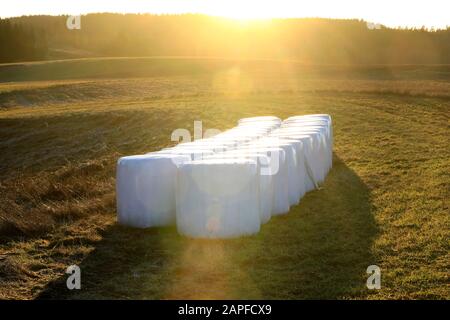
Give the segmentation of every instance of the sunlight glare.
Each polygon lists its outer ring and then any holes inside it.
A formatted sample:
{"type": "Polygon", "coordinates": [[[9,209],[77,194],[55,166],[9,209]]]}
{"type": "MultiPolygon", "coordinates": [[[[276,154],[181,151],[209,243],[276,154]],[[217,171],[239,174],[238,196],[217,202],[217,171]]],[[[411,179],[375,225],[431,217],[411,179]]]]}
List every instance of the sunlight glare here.
{"type": "Polygon", "coordinates": [[[274,17],[274,11],[276,11],[276,7],[273,2],[263,1],[258,1],[252,0],[242,1],[231,0],[213,4],[215,6],[211,6],[208,11],[208,14],[239,20],[268,19],[274,17]]]}
{"type": "Polygon", "coordinates": [[[388,0],[367,1],[355,0],[317,0],[313,1],[293,0],[148,0],[112,0],[106,1],[84,0],[77,0],[76,4],[58,0],[17,0],[11,3],[7,2],[1,6],[0,17],[5,17],[38,14],[54,15],[63,14],[84,14],[98,12],[133,13],[174,14],[193,13],[224,17],[241,21],[256,20],[278,18],[296,18],[313,17],[343,19],[360,19],[393,27],[401,26],[418,27],[422,26],[444,28],[449,24],[448,14],[450,7],[450,2],[446,0],[429,0],[425,2],[418,0],[400,0],[396,1],[388,0]]]}

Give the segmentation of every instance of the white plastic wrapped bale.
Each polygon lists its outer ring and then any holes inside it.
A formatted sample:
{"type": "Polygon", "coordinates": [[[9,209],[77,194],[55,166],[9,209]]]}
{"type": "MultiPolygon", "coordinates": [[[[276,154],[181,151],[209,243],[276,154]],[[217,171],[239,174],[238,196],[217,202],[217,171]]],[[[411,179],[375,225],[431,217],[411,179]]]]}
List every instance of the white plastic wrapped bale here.
{"type": "Polygon", "coordinates": [[[327,151],[328,155],[328,160],[329,166],[331,169],[332,161],[332,133],[331,129],[327,124],[323,123],[306,122],[301,124],[296,123],[290,126],[289,128],[291,128],[295,126],[300,126],[305,129],[307,128],[310,129],[320,129],[321,133],[323,133],[327,151]]]}
{"type": "Polygon", "coordinates": [[[261,223],[267,223],[270,219],[272,211],[274,193],[272,172],[266,170],[270,165],[270,158],[265,154],[255,152],[253,153],[239,153],[231,152],[213,156],[209,159],[242,159],[242,158],[254,160],[257,165],[258,179],[259,190],[260,208],[260,213],[261,223]]]}
{"type": "Polygon", "coordinates": [[[289,200],[290,205],[295,205],[299,203],[300,184],[305,182],[299,181],[297,176],[298,168],[297,158],[295,148],[293,144],[286,142],[282,142],[277,139],[271,139],[270,142],[266,138],[265,145],[272,147],[278,147],[282,148],[285,152],[286,156],[287,172],[288,190],[288,194],[289,200]]]}
{"type": "Polygon", "coordinates": [[[302,134],[307,135],[313,138],[313,142],[315,146],[314,149],[316,151],[316,155],[312,161],[317,163],[316,169],[317,168],[316,176],[319,183],[323,183],[325,179],[327,172],[328,172],[327,167],[328,159],[327,152],[327,148],[322,134],[316,130],[312,129],[308,130],[305,130],[297,132],[302,134]]]}
{"type": "Polygon", "coordinates": [[[298,178],[298,190],[297,188],[298,196],[298,202],[305,195],[306,191],[306,172],[304,150],[303,142],[298,140],[287,138],[282,141],[293,145],[295,149],[296,163],[298,178]]]}
{"type": "Polygon", "coordinates": [[[324,126],[328,128],[330,128],[330,123],[329,121],[325,119],[313,118],[301,118],[303,119],[291,120],[287,120],[282,123],[280,127],[281,128],[293,125],[304,124],[308,124],[313,123],[311,124],[316,124],[324,126]]]}
{"type": "Polygon", "coordinates": [[[201,160],[208,156],[213,155],[214,151],[206,149],[199,148],[195,149],[184,148],[180,149],[174,148],[167,148],[155,153],[155,154],[170,155],[180,155],[189,156],[191,160],[201,160]]]}
{"type": "Polygon", "coordinates": [[[311,114],[309,115],[297,116],[291,117],[285,120],[285,122],[294,121],[300,119],[316,119],[327,120],[330,133],[330,135],[331,149],[333,149],[333,128],[332,119],[330,115],[328,114],[311,114]]]}
{"type": "Polygon", "coordinates": [[[281,127],[280,126],[280,130],[282,130],[286,128],[299,127],[319,127],[324,129],[324,132],[326,136],[327,141],[331,143],[332,136],[331,129],[330,125],[328,121],[323,119],[302,119],[300,120],[292,121],[287,123],[283,123],[281,127]]]}
{"type": "Polygon", "coordinates": [[[320,132],[321,136],[321,141],[320,146],[322,149],[325,169],[325,176],[331,168],[332,166],[332,143],[330,139],[330,136],[329,131],[327,127],[320,126],[308,125],[309,126],[304,126],[301,128],[302,132],[312,131],[315,132],[320,132]]]}
{"type": "Polygon", "coordinates": [[[325,139],[324,144],[326,145],[327,159],[327,167],[331,169],[332,163],[332,134],[331,129],[328,125],[328,122],[325,120],[314,120],[306,119],[299,122],[298,121],[292,122],[288,124],[284,124],[278,131],[282,131],[298,129],[306,130],[307,129],[311,129],[320,130],[321,133],[323,133],[325,139]]]}
{"type": "Polygon", "coordinates": [[[211,152],[216,153],[223,152],[231,148],[229,147],[231,146],[219,144],[218,142],[214,143],[213,142],[209,142],[208,144],[204,143],[192,144],[180,144],[174,147],[170,148],[170,149],[176,151],[174,152],[185,150],[192,150],[192,149],[200,151],[211,152]]]}
{"type": "Polygon", "coordinates": [[[275,137],[270,136],[267,138],[275,138],[278,143],[287,143],[293,146],[295,150],[296,163],[297,185],[297,203],[305,195],[306,191],[306,182],[307,170],[305,166],[305,152],[302,140],[294,139],[288,136],[284,137],[283,136],[275,137]]]}
{"type": "Polygon", "coordinates": [[[305,125],[307,126],[299,125],[294,126],[285,128],[274,131],[269,135],[274,136],[282,134],[284,135],[295,134],[311,134],[316,136],[314,140],[318,139],[316,142],[320,144],[320,148],[326,153],[321,155],[325,160],[326,163],[328,160],[328,152],[329,144],[327,140],[326,133],[326,128],[320,126],[312,125],[305,125]]]}
{"type": "Polygon", "coordinates": [[[280,118],[273,116],[261,116],[259,117],[253,117],[243,118],[238,121],[239,126],[240,125],[248,123],[272,123],[276,123],[281,124],[282,120],[280,118]]]}
{"type": "Polygon", "coordinates": [[[260,164],[260,168],[261,174],[272,176],[273,186],[273,193],[271,215],[279,215],[287,213],[290,207],[288,191],[288,177],[286,157],[285,151],[281,148],[259,146],[251,147],[242,147],[239,149],[228,152],[226,154],[233,153],[238,156],[241,155],[245,157],[245,154],[253,154],[255,153],[265,155],[270,159],[270,163],[266,166],[260,164]]]}
{"type": "Polygon", "coordinates": [[[249,122],[247,123],[243,123],[238,125],[234,130],[241,130],[246,129],[244,130],[269,131],[277,128],[280,126],[279,122],[262,123],[254,122],[249,122]]]}
{"type": "Polygon", "coordinates": [[[306,171],[304,157],[303,143],[299,140],[291,139],[288,137],[275,137],[269,136],[264,140],[270,140],[276,143],[285,143],[292,145],[294,148],[295,163],[295,167],[296,171],[294,173],[296,176],[296,182],[295,187],[297,204],[306,192],[305,179],[306,181],[306,171]]]}
{"type": "Polygon", "coordinates": [[[257,141],[253,143],[241,146],[244,148],[256,148],[260,147],[271,148],[282,148],[285,153],[286,161],[287,174],[287,178],[286,182],[288,186],[288,191],[289,205],[294,205],[298,204],[299,198],[299,183],[297,175],[298,170],[295,149],[294,145],[286,142],[274,141],[279,139],[274,138],[269,140],[265,138],[257,141]]]}
{"type": "Polygon", "coordinates": [[[247,137],[253,138],[263,136],[265,135],[274,129],[279,127],[280,123],[259,123],[255,124],[251,123],[247,123],[228,130],[214,136],[213,139],[234,138],[238,137],[242,138],[247,137]]]}
{"type": "Polygon", "coordinates": [[[235,144],[235,146],[240,144],[243,143],[248,142],[254,139],[254,138],[249,136],[245,136],[241,133],[232,133],[234,134],[229,133],[229,134],[218,137],[217,136],[216,142],[217,140],[220,144],[222,140],[229,141],[233,141],[235,144]]]}
{"type": "Polygon", "coordinates": [[[282,123],[281,127],[289,126],[302,123],[306,124],[309,123],[314,123],[319,124],[326,127],[329,131],[330,136],[330,140],[332,140],[332,121],[330,116],[326,115],[321,116],[319,115],[309,115],[311,116],[292,117],[287,119],[282,123]]]}
{"type": "Polygon", "coordinates": [[[290,117],[284,120],[283,122],[287,122],[300,120],[305,119],[318,119],[327,120],[332,126],[332,119],[330,115],[328,114],[308,114],[310,115],[306,115],[294,116],[290,117]]]}
{"type": "MultiPolygon", "coordinates": [[[[213,137],[213,138],[204,139],[196,141],[195,142],[195,146],[204,146],[219,145],[227,149],[234,148],[236,145],[236,141],[229,139],[217,137],[213,137]]],[[[180,145],[177,146],[181,146],[181,143],[180,145]]]]}
{"type": "Polygon", "coordinates": [[[205,139],[195,140],[191,142],[186,142],[180,143],[173,147],[174,148],[188,148],[195,149],[195,148],[216,146],[221,147],[226,147],[226,145],[220,145],[219,143],[218,145],[216,140],[212,138],[208,138],[210,139],[205,139]]]}
{"type": "Polygon", "coordinates": [[[290,117],[288,118],[283,121],[283,123],[296,122],[296,121],[309,120],[326,120],[330,127],[332,127],[332,119],[330,115],[326,114],[311,114],[309,115],[296,116],[290,117]]]}
{"type": "Polygon", "coordinates": [[[258,141],[248,145],[250,147],[262,146],[269,147],[278,147],[282,148],[285,152],[286,156],[287,170],[288,175],[287,179],[288,183],[288,191],[289,201],[290,205],[295,205],[299,203],[302,186],[303,184],[303,190],[305,182],[299,180],[299,175],[298,173],[300,169],[297,160],[296,147],[294,141],[282,141],[281,139],[274,137],[266,137],[268,138],[259,139],[258,141]]]}
{"type": "Polygon", "coordinates": [[[297,134],[287,133],[280,133],[276,136],[283,138],[297,140],[302,142],[303,148],[303,166],[305,170],[305,192],[307,192],[316,189],[318,181],[317,175],[320,169],[318,166],[318,162],[314,160],[314,153],[313,151],[314,147],[313,138],[308,135],[297,134]]]}
{"type": "Polygon", "coordinates": [[[259,134],[263,135],[278,127],[278,126],[265,127],[245,126],[240,126],[228,131],[227,131],[222,134],[218,135],[218,137],[225,136],[248,135],[254,135],[259,134]]]}
{"type": "MultiPolygon", "coordinates": [[[[313,159],[311,160],[315,162],[315,176],[318,182],[323,182],[328,171],[329,165],[329,156],[327,144],[323,133],[320,129],[316,128],[302,127],[297,127],[295,128],[290,128],[286,130],[283,130],[283,134],[288,134],[291,136],[295,134],[308,135],[313,139],[313,146],[314,144],[313,153],[313,159]]],[[[278,131],[277,133],[272,134],[275,135],[279,135],[278,131]]]]}
{"type": "Polygon", "coordinates": [[[148,155],[139,155],[123,157],[118,160],[117,165],[116,188],[117,206],[118,222],[123,225],[141,228],[156,226],[163,226],[174,224],[175,220],[176,205],[175,200],[175,190],[177,174],[177,165],[185,161],[189,161],[191,157],[168,155],[165,156],[150,154],[148,155]]]}
{"type": "Polygon", "coordinates": [[[192,237],[207,238],[228,238],[258,233],[260,229],[259,194],[257,175],[257,167],[256,162],[248,159],[213,159],[207,160],[187,162],[179,167],[177,190],[176,194],[177,208],[177,228],[180,234],[192,237]]]}

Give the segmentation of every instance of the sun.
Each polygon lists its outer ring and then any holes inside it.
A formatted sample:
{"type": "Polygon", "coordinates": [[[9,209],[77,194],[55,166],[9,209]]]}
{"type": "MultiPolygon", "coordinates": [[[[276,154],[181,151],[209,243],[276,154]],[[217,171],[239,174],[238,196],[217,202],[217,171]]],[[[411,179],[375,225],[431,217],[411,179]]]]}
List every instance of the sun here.
{"type": "Polygon", "coordinates": [[[227,18],[239,20],[250,20],[269,19],[275,17],[274,12],[275,6],[274,8],[273,3],[265,1],[243,0],[238,1],[234,0],[227,0],[229,1],[210,2],[215,4],[211,6],[207,9],[207,13],[213,15],[217,16],[221,16],[227,18]]]}

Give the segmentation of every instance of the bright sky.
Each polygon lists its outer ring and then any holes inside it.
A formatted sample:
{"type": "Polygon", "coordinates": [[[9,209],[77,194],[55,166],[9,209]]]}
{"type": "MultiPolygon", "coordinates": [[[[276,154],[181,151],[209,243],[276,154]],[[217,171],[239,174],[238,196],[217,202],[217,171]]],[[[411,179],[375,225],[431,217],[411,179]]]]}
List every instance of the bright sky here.
{"type": "Polygon", "coordinates": [[[443,28],[450,25],[450,0],[310,0],[306,1],[300,0],[97,0],[18,0],[10,1],[2,0],[0,4],[0,18],[24,15],[47,14],[55,15],[62,14],[82,14],[96,12],[143,13],[201,13],[240,19],[249,19],[290,17],[356,18],[393,27],[399,26],[420,27],[424,25],[428,27],[443,28]]]}

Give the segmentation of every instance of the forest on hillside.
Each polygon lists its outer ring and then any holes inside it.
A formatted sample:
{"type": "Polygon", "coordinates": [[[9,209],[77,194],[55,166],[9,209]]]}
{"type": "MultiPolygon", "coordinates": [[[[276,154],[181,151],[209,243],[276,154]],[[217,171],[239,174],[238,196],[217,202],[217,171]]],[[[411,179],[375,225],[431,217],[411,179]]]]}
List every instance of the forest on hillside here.
{"type": "Polygon", "coordinates": [[[168,15],[99,13],[81,16],[81,29],[68,29],[66,25],[67,16],[27,16],[4,19],[0,19],[0,62],[9,62],[69,58],[115,56],[176,56],[250,58],[267,59],[292,59],[315,64],[450,64],[450,28],[443,30],[409,29],[369,28],[366,22],[361,20],[345,20],[314,18],[278,19],[247,22],[196,14],[168,15]]]}

